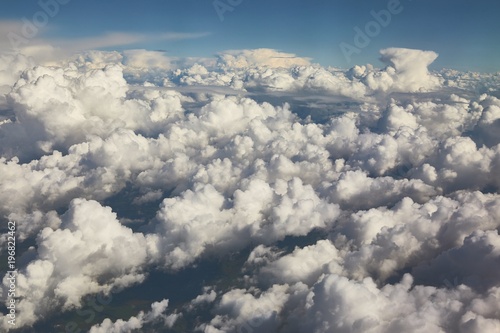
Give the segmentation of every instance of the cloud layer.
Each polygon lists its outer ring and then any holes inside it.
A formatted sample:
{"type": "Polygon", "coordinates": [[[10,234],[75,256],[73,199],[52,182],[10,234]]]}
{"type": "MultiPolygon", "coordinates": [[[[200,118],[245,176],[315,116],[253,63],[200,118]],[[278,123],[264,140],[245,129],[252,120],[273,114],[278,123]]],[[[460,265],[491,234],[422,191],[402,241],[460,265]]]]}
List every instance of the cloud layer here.
{"type": "MultiPolygon", "coordinates": [[[[205,332],[392,332],[497,332],[500,326],[500,272],[496,268],[500,255],[500,156],[498,76],[445,71],[429,72],[428,67],[438,56],[435,52],[393,48],[380,51],[387,68],[364,65],[345,70],[321,67],[295,55],[267,49],[220,52],[217,59],[178,60],[159,52],[140,50],[117,52],[88,51],[48,66],[14,53],[0,55],[0,138],[0,213],[3,219],[16,220],[18,243],[30,240],[35,244],[21,255],[18,280],[18,326],[31,326],[59,311],[68,312],[81,307],[86,295],[115,293],[147,282],[147,275],[154,271],[178,272],[214,257],[249,252],[242,273],[225,287],[204,286],[205,293],[166,315],[167,300],[157,299],[151,310],[126,318],[95,323],[90,332],[126,332],[158,324],[173,328],[178,319],[208,306],[210,315],[189,328],[205,332]],[[118,216],[110,206],[119,197],[134,214],[118,216]],[[295,239],[307,239],[307,243],[288,248],[284,244],[295,239]],[[139,213],[153,208],[152,215],[139,213]]],[[[1,294],[6,296],[8,283],[4,277],[1,294]]]]}

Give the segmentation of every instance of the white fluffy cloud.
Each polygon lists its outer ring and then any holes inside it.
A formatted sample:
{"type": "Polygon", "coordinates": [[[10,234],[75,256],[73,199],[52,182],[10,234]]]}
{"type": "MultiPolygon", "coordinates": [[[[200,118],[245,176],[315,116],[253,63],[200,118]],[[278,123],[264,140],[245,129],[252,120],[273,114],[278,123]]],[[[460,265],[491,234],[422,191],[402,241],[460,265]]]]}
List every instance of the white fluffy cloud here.
{"type": "Polygon", "coordinates": [[[157,51],[137,50],[127,50],[123,52],[124,56],[123,62],[125,66],[133,68],[144,69],[160,68],[161,69],[168,69],[171,67],[170,63],[170,59],[164,55],[164,52],[157,51]]]}
{"type": "Polygon", "coordinates": [[[388,70],[394,80],[395,90],[404,91],[415,91],[432,89],[437,87],[440,82],[438,78],[430,74],[427,67],[438,58],[438,54],[432,51],[426,51],[398,48],[391,48],[387,49],[381,50],[381,60],[388,65],[395,71],[392,73],[388,70]]]}
{"type": "Polygon", "coordinates": [[[167,316],[163,314],[168,306],[168,300],[165,300],[151,304],[151,311],[145,313],[141,311],[138,315],[130,318],[126,321],[120,319],[113,323],[110,319],[105,319],[101,324],[93,326],[88,333],[128,333],[143,328],[144,325],[162,320],[165,327],[170,328],[174,325],[179,316],[180,315],[174,314],[167,316]]]}
{"type": "Polygon", "coordinates": [[[223,66],[230,68],[236,68],[259,67],[263,66],[271,68],[282,67],[300,66],[309,65],[309,60],[306,58],[300,58],[293,54],[281,52],[271,49],[261,48],[263,49],[247,50],[241,50],[227,51],[219,55],[219,60],[223,66]]]}
{"type": "MultiPolygon", "coordinates": [[[[149,244],[154,241],[151,237],[133,233],[130,229],[121,225],[109,207],[102,207],[98,202],[76,199],[71,202],[68,212],[61,216],[62,224],[55,230],[47,227],[40,232],[37,238],[37,250],[36,258],[20,271],[17,277],[17,291],[22,297],[17,306],[19,313],[17,320],[24,325],[30,325],[40,318],[57,309],[68,309],[81,306],[82,296],[95,293],[109,293],[112,288],[118,289],[142,282],[145,276],[141,270],[152,257],[149,244]]],[[[3,292],[5,296],[7,285],[4,279],[3,292]]]]}
{"type": "Polygon", "coordinates": [[[219,248],[228,250],[241,249],[253,240],[268,243],[283,239],[289,235],[299,236],[306,235],[315,228],[324,228],[331,224],[339,214],[337,206],[325,202],[316,195],[310,186],[304,186],[301,180],[295,178],[288,182],[278,181],[275,188],[260,180],[251,181],[244,189],[235,191],[232,207],[224,209],[228,204],[223,195],[210,185],[197,186],[194,191],[187,191],[178,199],[165,199],[157,216],[160,224],[159,233],[164,235],[158,252],[167,253],[165,260],[167,265],[178,268],[190,263],[209,247],[219,248]]]}
{"type": "MultiPolygon", "coordinates": [[[[499,99],[490,93],[499,85],[497,76],[445,71],[434,74],[427,69],[437,56],[434,52],[393,48],[381,51],[386,69],[365,65],[345,71],[311,64],[308,59],[269,49],[221,52],[217,62],[189,59],[184,63],[159,52],[136,50],[120,52],[89,51],[47,67],[19,54],[0,55],[0,213],[3,219],[16,220],[19,243],[36,240],[19,261],[18,292],[18,326],[34,325],[56,312],[77,309],[86,295],[118,290],[142,283],[151,270],[179,271],[205,260],[247,250],[251,252],[240,276],[222,287],[203,286],[203,294],[176,309],[194,312],[205,306],[211,310],[193,325],[203,332],[234,332],[254,330],[261,332],[496,332],[500,324],[498,262],[499,255],[500,179],[499,99]],[[140,217],[116,216],[106,202],[116,210],[126,208],[140,217]],[[143,224],[132,232],[127,222],[143,224]],[[300,238],[301,246],[286,247],[300,238]],[[321,111],[323,121],[315,121],[321,111]]],[[[166,301],[157,300],[151,311],[113,321],[96,322],[91,332],[126,332],[152,324],[172,327],[182,314],[165,315],[166,301]]],[[[2,296],[7,292],[7,280],[3,280],[2,296]]]]}

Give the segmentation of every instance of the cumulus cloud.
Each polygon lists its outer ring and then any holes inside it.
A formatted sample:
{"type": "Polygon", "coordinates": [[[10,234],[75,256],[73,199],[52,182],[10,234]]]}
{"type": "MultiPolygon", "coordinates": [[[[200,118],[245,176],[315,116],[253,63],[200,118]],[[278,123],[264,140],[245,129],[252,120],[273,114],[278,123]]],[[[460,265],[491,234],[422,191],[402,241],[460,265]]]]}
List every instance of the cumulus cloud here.
{"type": "Polygon", "coordinates": [[[126,321],[120,319],[115,322],[113,322],[108,318],[104,320],[101,324],[93,326],[88,333],[126,333],[141,329],[146,325],[154,322],[162,320],[165,327],[170,328],[174,325],[179,316],[178,314],[174,314],[167,316],[163,314],[168,306],[168,300],[165,300],[151,304],[151,311],[145,313],[141,311],[138,315],[130,318],[126,321]]]}
{"type": "MultiPolygon", "coordinates": [[[[296,248],[292,253],[282,257],[264,266],[259,273],[259,278],[267,283],[272,282],[278,282],[290,284],[302,282],[312,286],[317,280],[322,273],[326,266],[331,264],[337,260],[341,261],[341,258],[335,246],[328,240],[322,240],[313,245],[302,248],[296,248]]],[[[332,269],[331,265],[328,269],[332,269]]]]}
{"type": "Polygon", "coordinates": [[[498,282],[496,278],[499,274],[498,269],[498,265],[494,264],[500,259],[500,251],[498,231],[494,230],[482,231],[474,231],[471,235],[464,239],[463,245],[459,247],[454,248],[442,253],[428,264],[419,266],[415,270],[415,277],[421,277],[426,283],[433,282],[428,280],[430,276],[438,277],[448,281],[458,281],[480,291],[485,291],[492,287],[496,286],[498,282]]]}
{"type": "MultiPolygon", "coordinates": [[[[187,329],[209,332],[310,332],[496,332],[500,324],[498,264],[500,219],[500,143],[498,135],[499,99],[490,93],[498,84],[498,76],[445,71],[431,73],[427,67],[438,57],[434,52],[393,48],[380,51],[387,67],[381,70],[365,64],[346,70],[322,67],[295,55],[268,49],[221,52],[216,60],[190,59],[183,62],[157,51],[131,50],[120,52],[89,51],[46,65],[21,54],[9,53],[0,55],[0,213],[3,219],[16,220],[18,243],[34,245],[20,255],[18,283],[18,327],[35,325],[57,312],[70,312],[80,307],[85,296],[114,292],[147,283],[146,274],[158,270],[170,275],[208,260],[248,254],[235,274],[226,280],[199,286],[202,293],[166,315],[167,301],[153,300],[152,310],[126,318],[93,323],[92,332],[123,332],[160,326],[173,327],[185,314],[197,317],[187,329]]],[[[5,296],[9,282],[4,277],[1,293],[5,296]]]]}
{"type": "MultiPolygon", "coordinates": [[[[23,325],[31,325],[40,318],[57,309],[66,310],[80,306],[82,297],[89,294],[110,292],[112,288],[118,289],[142,282],[145,277],[142,269],[151,257],[148,243],[152,242],[151,237],[133,233],[130,229],[121,225],[109,207],[102,207],[98,202],[75,198],[71,203],[67,212],[61,216],[60,226],[55,230],[47,227],[40,232],[37,238],[37,257],[19,272],[17,279],[17,291],[22,297],[17,306],[19,312],[18,319],[23,325]]],[[[4,279],[3,290],[4,296],[8,284],[4,279]]]]}
{"type": "MultiPolygon", "coordinates": [[[[217,332],[221,330],[228,332],[248,331],[275,332],[282,330],[289,332],[301,332],[313,329],[318,332],[398,332],[402,331],[419,332],[478,332],[482,330],[486,332],[495,332],[499,325],[497,296],[499,287],[494,287],[483,293],[478,293],[463,284],[451,285],[441,288],[419,285],[410,274],[405,274],[398,283],[379,286],[369,277],[361,279],[351,279],[345,276],[335,255],[327,266],[318,259],[315,266],[323,273],[313,279],[308,287],[301,282],[291,281],[291,277],[307,276],[304,281],[311,278],[298,269],[298,274],[290,275],[283,271],[275,270],[276,274],[282,278],[281,284],[276,280],[270,280],[274,285],[265,291],[253,290],[232,290],[222,296],[216,309],[216,315],[207,326],[202,326],[205,332],[217,332]],[[259,308],[251,308],[254,303],[259,304],[259,308]]],[[[275,269],[277,265],[289,260],[298,260],[292,267],[298,268],[306,263],[312,263],[317,255],[311,252],[312,247],[306,247],[270,263],[266,268],[275,269]],[[304,259],[299,261],[299,256],[304,259]]],[[[321,241],[315,246],[322,246],[321,241]]]]}
{"type": "Polygon", "coordinates": [[[406,91],[414,91],[431,89],[437,87],[440,83],[438,78],[430,74],[427,67],[438,58],[438,54],[432,51],[425,51],[400,48],[388,48],[380,51],[381,55],[381,61],[390,66],[391,71],[388,71],[394,79],[395,90],[406,91]],[[391,73],[392,69],[395,71],[391,73]]]}
{"type": "Polygon", "coordinates": [[[124,60],[123,62],[125,66],[133,68],[147,69],[156,68],[165,69],[169,69],[170,65],[170,61],[168,57],[165,56],[163,52],[158,51],[136,50],[127,50],[123,52],[124,56],[124,60]]]}
{"type": "Polygon", "coordinates": [[[178,268],[190,263],[209,247],[219,248],[228,250],[241,249],[254,239],[261,242],[269,243],[280,240],[289,235],[299,236],[306,235],[315,228],[323,228],[332,223],[339,213],[336,206],[325,202],[316,195],[310,186],[304,186],[297,177],[288,182],[278,182],[277,188],[272,188],[264,182],[257,180],[248,184],[245,190],[237,190],[234,194],[234,199],[232,207],[228,209],[223,209],[227,204],[224,196],[212,186],[208,185],[195,187],[195,191],[186,191],[180,199],[165,199],[161,207],[157,217],[160,222],[159,231],[163,236],[161,248],[158,252],[168,253],[165,259],[167,265],[178,268]]]}
{"type": "Polygon", "coordinates": [[[293,54],[278,51],[271,49],[261,48],[263,49],[245,50],[239,50],[227,51],[219,55],[219,60],[222,65],[231,68],[237,68],[258,67],[263,66],[272,68],[283,67],[287,68],[293,66],[300,66],[309,65],[309,59],[298,57],[293,54]]]}
{"type": "MultiPolygon", "coordinates": [[[[489,296],[474,295],[467,287],[459,287],[460,293],[430,287],[416,286],[412,288],[412,279],[411,275],[405,275],[400,283],[379,288],[369,278],[362,281],[354,281],[335,275],[327,275],[313,288],[310,308],[306,310],[308,314],[303,324],[297,323],[300,329],[291,331],[299,331],[313,325],[318,328],[317,332],[398,332],[402,331],[419,332],[474,332],[478,329],[483,329],[488,332],[493,332],[498,325],[498,321],[493,318],[485,318],[473,310],[469,312],[465,310],[473,307],[474,302],[481,302],[489,296]]],[[[497,289],[491,292],[498,293],[497,289]]]]}

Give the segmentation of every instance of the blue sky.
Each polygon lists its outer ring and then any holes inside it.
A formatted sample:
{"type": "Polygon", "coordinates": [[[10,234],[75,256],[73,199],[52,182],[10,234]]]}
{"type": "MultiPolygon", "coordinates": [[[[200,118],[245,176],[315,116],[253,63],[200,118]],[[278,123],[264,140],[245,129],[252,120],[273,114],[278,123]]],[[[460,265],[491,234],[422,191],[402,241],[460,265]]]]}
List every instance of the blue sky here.
{"type": "MultiPolygon", "coordinates": [[[[441,54],[433,68],[455,68],[460,70],[489,71],[500,71],[500,2],[492,0],[469,1],[461,0],[400,0],[400,13],[391,15],[390,23],[371,38],[368,45],[351,54],[351,62],[347,61],[339,46],[343,42],[354,46],[355,26],[364,31],[366,24],[375,19],[369,13],[386,9],[392,0],[230,0],[219,0],[233,9],[224,12],[222,22],[215,8],[213,0],[148,0],[140,1],[114,0],[71,0],[61,7],[59,13],[50,19],[46,29],[38,37],[51,40],[63,39],[95,38],[110,32],[156,36],[168,32],[177,32],[193,34],[190,38],[173,39],[169,38],[140,38],[125,45],[110,45],[102,49],[144,48],[154,50],[165,50],[172,56],[211,56],[218,52],[229,49],[271,48],[311,58],[325,66],[351,67],[355,64],[371,63],[379,67],[378,50],[389,47],[403,47],[433,50],[441,54]]],[[[2,20],[20,20],[24,17],[31,20],[34,14],[41,10],[38,1],[3,1],[0,16],[2,20]]],[[[48,2],[57,0],[40,0],[48,2]]]]}

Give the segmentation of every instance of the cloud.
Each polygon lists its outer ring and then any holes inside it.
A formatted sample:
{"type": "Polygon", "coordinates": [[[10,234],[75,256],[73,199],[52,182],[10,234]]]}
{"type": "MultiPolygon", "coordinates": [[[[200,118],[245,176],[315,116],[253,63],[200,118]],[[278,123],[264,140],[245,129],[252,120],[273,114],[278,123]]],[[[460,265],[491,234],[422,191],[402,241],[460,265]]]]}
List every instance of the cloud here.
{"type": "Polygon", "coordinates": [[[291,284],[302,282],[312,286],[323,272],[325,266],[337,260],[341,260],[339,253],[333,244],[327,240],[322,240],[313,245],[302,248],[296,248],[292,253],[278,259],[268,264],[261,269],[259,273],[259,278],[267,283],[277,282],[291,284]]]}
{"type": "Polygon", "coordinates": [[[423,264],[415,268],[415,276],[420,278],[427,283],[436,283],[433,281],[429,281],[429,277],[434,276],[449,281],[454,279],[475,289],[483,292],[496,285],[499,281],[494,277],[498,276],[494,262],[498,261],[500,256],[498,238],[498,232],[495,230],[477,231],[465,238],[463,244],[459,247],[454,248],[442,253],[428,264],[423,264]],[[481,258],[480,262],[476,258],[481,258]]]}
{"type": "Polygon", "coordinates": [[[388,48],[380,51],[381,55],[381,61],[390,66],[394,71],[393,77],[395,77],[394,84],[396,86],[396,90],[405,91],[414,91],[431,89],[437,87],[439,84],[439,79],[428,72],[428,67],[438,56],[438,54],[432,51],[425,51],[400,48],[388,48]]]}
{"type": "MultiPolygon", "coordinates": [[[[272,332],[279,331],[278,327],[289,332],[301,332],[313,329],[318,332],[398,332],[402,331],[421,332],[478,332],[482,330],[493,333],[500,323],[497,315],[499,308],[497,303],[498,287],[494,287],[483,293],[476,293],[465,285],[451,285],[441,288],[419,285],[410,274],[404,274],[399,282],[379,286],[369,277],[361,279],[351,279],[343,275],[341,262],[335,256],[329,265],[317,262],[316,268],[324,272],[315,278],[308,287],[299,281],[291,285],[290,276],[301,276],[307,280],[311,277],[301,271],[294,275],[274,271],[289,283],[278,283],[274,279],[269,280],[273,285],[264,291],[252,289],[233,289],[222,296],[216,309],[216,314],[209,324],[200,326],[207,333],[215,329],[230,332],[247,331],[272,332]]],[[[306,247],[268,264],[265,268],[274,269],[278,268],[277,264],[287,261],[294,267],[300,267],[302,260],[292,265],[292,261],[301,257],[311,264],[316,256],[309,250],[315,247],[306,247]]]]}
{"type": "Polygon", "coordinates": [[[169,58],[164,55],[163,52],[152,51],[142,50],[127,50],[123,52],[124,56],[124,65],[129,67],[136,68],[155,68],[168,69],[171,67],[169,58]]]}
{"type": "MultiPolygon", "coordinates": [[[[148,251],[148,243],[155,240],[140,234],[134,234],[129,228],[122,226],[109,207],[102,207],[98,202],[75,198],[70,204],[68,211],[62,215],[60,226],[56,230],[46,227],[37,236],[37,257],[20,271],[17,277],[17,292],[23,296],[17,305],[19,313],[17,320],[24,325],[30,325],[49,313],[58,309],[66,310],[81,306],[82,297],[89,294],[108,293],[114,288],[118,290],[143,281],[145,276],[141,271],[152,255],[148,251]]],[[[8,284],[5,279],[2,288],[4,295],[8,284]]]]}
{"type": "MultiPolygon", "coordinates": [[[[200,319],[181,323],[206,332],[260,331],[315,332],[495,332],[499,324],[499,281],[494,267],[498,259],[500,143],[497,133],[500,103],[490,89],[499,83],[496,76],[445,71],[431,73],[427,68],[437,55],[433,52],[402,49],[382,50],[386,69],[365,65],[346,70],[325,68],[291,54],[265,49],[222,52],[217,61],[204,59],[177,60],[159,51],[135,50],[122,51],[87,51],[44,65],[18,52],[0,55],[0,138],[0,215],[17,223],[17,242],[32,245],[20,254],[18,284],[18,327],[40,324],[41,319],[79,308],[87,295],[120,291],[131,286],[147,287],[146,274],[160,269],[168,276],[188,268],[193,270],[210,260],[249,255],[224,283],[204,282],[197,298],[180,300],[170,316],[165,314],[166,302],[156,299],[151,311],[130,317],[93,323],[93,331],[120,331],[172,325],[184,315],[200,319]]],[[[128,43],[138,36],[120,35],[117,42],[128,43]]],[[[7,292],[8,281],[3,277],[2,296],[7,292]]],[[[106,45],[108,37],[88,44],[106,45]]],[[[163,38],[190,37],[170,35],[163,38]]]]}
{"type": "Polygon", "coordinates": [[[125,333],[140,329],[149,324],[158,321],[163,320],[165,327],[171,328],[175,323],[179,316],[180,315],[174,314],[167,316],[163,314],[168,306],[168,300],[164,300],[162,301],[151,304],[151,311],[145,313],[141,311],[137,316],[133,316],[126,321],[120,319],[115,322],[113,322],[108,318],[104,320],[101,324],[91,327],[89,333],[125,333]]]}
{"type": "Polygon", "coordinates": [[[226,51],[218,55],[221,66],[226,66],[230,68],[237,68],[258,67],[263,66],[273,68],[283,67],[288,68],[294,66],[304,66],[309,65],[309,59],[305,58],[300,58],[293,54],[281,52],[271,49],[260,48],[262,49],[246,50],[236,50],[226,51]]]}
{"type": "Polygon", "coordinates": [[[268,243],[283,239],[288,235],[307,235],[313,228],[323,228],[332,223],[339,213],[337,206],[329,204],[318,198],[310,186],[304,186],[299,179],[295,178],[288,182],[279,182],[278,188],[272,188],[263,181],[257,180],[250,182],[245,190],[237,190],[234,194],[234,203],[232,208],[228,209],[223,208],[226,204],[223,195],[210,185],[198,185],[194,191],[187,191],[178,199],[165,199],[157,216],[159,222],[158,233],[163,235],[158,253],[167,253],[165,258],[166,264],[174,268],[180,268],[192,262],[210,247],[214,250],[221,251],[238,250],[243,248],[252,240],[268,243]],[[270,222],[265,225],[260,225],[266,220],[270,222]],[[190,214],[186,213],[189,206],[190,214]]]}
{"type": "Polygon", "coordinates": [[[123,46],[146,42],[157,41],[171,41],[202,38],[208,36],[209,32],[189,33],[169,32],[145,34],[121,32],[108,32],[105,34],[100,36],[72,39],[67,39],[51,40],[51,43],[59,47],[67,50],[78,51],[123,46]]]}
{"type": "Polygon", "coordinates": [[[223,295],[217,307],[217,311],[218,315],[213,318],[210,323],[199,326],[199,329],[205,332],[232,332],[258,329],[263,332],[269,332],[276,331],[279,326],[279,322],[278,315],[289,297],[287,286],[276,286],[258,296],[241,289],[235,289],[223,295]]]}
{"type": "Polygon", "coordinates": [[[196,39],[203,38],[210,35],[210,32],[179,32],[171,31],[167,32],[135,33],[120,31],[110,31],[101,35],[93,36],[69,38],[52,38],[45,36],[49,27],[32,25],[32,29],[27,25],[29,21],[0,20],[0,46],[3,50],[14,51],[19,51],[23,54],[43,63],[54,65],[77,53],[92,50],[130,46],[148,42],[170,42],[182,40],[196,39]]]}

